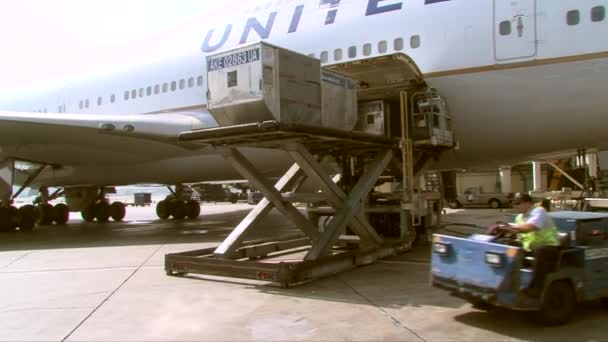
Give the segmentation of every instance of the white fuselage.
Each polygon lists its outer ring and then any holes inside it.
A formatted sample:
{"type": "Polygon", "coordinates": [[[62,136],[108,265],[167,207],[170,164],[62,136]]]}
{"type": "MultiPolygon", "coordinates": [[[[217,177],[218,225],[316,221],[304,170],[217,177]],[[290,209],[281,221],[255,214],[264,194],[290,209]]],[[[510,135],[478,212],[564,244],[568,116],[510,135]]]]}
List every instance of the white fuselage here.
{"type": "MultiPolygon", "coordinates": [[[[146,61],[139,67],[70,84],[9,103],[0,104],[0,110],[96,114],[141,114],[178,113],[204,117],[213,125],[213,121],[206,109],[206,54],[263,39],[275,45],[318,57],[325,65],[399,52],[407,54],[415,61],[429,84],[439,90],[448,100],[460,149],[445,155],[436,167],[464,167],[475,164],[498,164],[524,160],[534,155],[581,147],[605,148],[608,144],[608,128],[604,116],[607,108],[608,52],[608,20],[605,13],[608,1],[602,0],[443,0],[277,1],[227,17],[224,13],[209,13],[163,37],[168,39],[167,48],[183,51],[180,56],[157,62],[146,61]]],[[[45,176],[49,185],[101,184],[124,184],[144,182],[173,183],[203,180],[233,179],[239,176],[211,150],[204,158],[194,152],[164,153],[142,150],[137,162],[104,156],[82,155],[82,162],[45,176]]],[[[258,162],[272,168],[272,154],[263,152],[258,162]]],[[[77,153],[77,147],[63,145],[60,154],[77,153]]],[[[39,160],[34,150],[29,159],[39,160]]]]}

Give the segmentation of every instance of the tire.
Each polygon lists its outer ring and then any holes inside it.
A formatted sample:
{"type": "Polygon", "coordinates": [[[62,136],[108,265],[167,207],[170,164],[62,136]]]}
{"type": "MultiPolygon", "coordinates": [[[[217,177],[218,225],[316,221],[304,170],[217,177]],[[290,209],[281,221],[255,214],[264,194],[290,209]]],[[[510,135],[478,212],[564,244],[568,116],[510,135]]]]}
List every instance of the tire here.
{"type": "Polygon", "coordinates": [[[95,204],[91,204],[81,211],[81,217],[82,217],[84,221],[89,223],[93,221],[94,220],[96,215],[95,214],[96,212],[95,207],[96,209],[95,204]]]}
{"type": "Polygon", "coordinates": [[[157,203],[156,208],[156,213],[159,218],[163,220],[164,220],[168,219],[170,215],[170,211],[169,204],[167,200],[162,200],[157,203]]]}
{"type": "Polygon", "coordinates": [[[9,232],[13,230],[13,228],[11,216],[11,211],[9,208],[5,207],[0,207],[0,232],[9,232]]]}
{"type": "Polygon", "coordinates": [[[11,224],[12,228],[11,230],[15,230],[19,225],[21,220],[20,212],[19,209],[14,206],[11,206],[10,208],[9,206],[11,224]]]}
{"type": "Polygon", "coordinates": [[[20,216],[20,220],[19,227],[20,231],[28,232],[33,230],[38,219],[38,213],[35,206],[31,205],[25,205],[19,208],[20,216]]]}
{"type": "Polygon", "coordinates": [[[497,199],[491,199],[489,202],[489,204],[490,208],[495,209],[497,209],[501,207],[501,202],[497,199]]]}
{"type": "Polygon", "coordinates": [[[126,215],[126,208],[123,202],[113,202],[110,206],[110,215],[115,222],[121,222],[124,218],[126,215]]]}
{"type": "Polygon", "coordinates": [[[58,203],[60,204],[55,205],[54,209],[55,213],[54,221],[55,221],[57,225],[64,225],[68,222],[70,213],[69,209],[67,205],[62,203],[58,203]]]}
{"type": "Polygon", "coordinates": [[[48,225],[52,224],[55,219],[55,211],[53,206],[49,204],[42,204],[38,207],[40,215],[39,224],[42,225],[48,225]]]}
{"type": "Polygon", "coordinates": [[[539,313],[539,317],[542,323],[548,325],[562,325],[569,321],[574,312],[575,307],[577,303],[574,291],[568,282],[562,281],[555,281],[549,285],[543,297],[539,313]]]}
{"type": "Polygon", "coordinates": [[[173,202],[172,200],[171,211],[171,215],[172,215],[174,219],[181,220],[185,218],[186,216],[186,204],[184,201],[180,200],[174,200],[173,202]]]}
{"type": "Polygon", "coordinates": [[[95,205],[95,218],[97,219],[98,223],[107,223],[110,217],[110,206],[107,202],[103,201],[100,202],[95,205]]]}
{"type": "Polygon", "coordinates": [[[454,209],[460,208],[461,207],[461,203],[457,200],[453,200],[448,203],[449,208],[454,209]]]}
{"type": "Polygon", "coordinates": [[[199,217],[201,211],[201,207],[199,202],[194,200],[189,200],[191,201],[186,202],[186,216],[190,219],[195,219],[199,217]]]}

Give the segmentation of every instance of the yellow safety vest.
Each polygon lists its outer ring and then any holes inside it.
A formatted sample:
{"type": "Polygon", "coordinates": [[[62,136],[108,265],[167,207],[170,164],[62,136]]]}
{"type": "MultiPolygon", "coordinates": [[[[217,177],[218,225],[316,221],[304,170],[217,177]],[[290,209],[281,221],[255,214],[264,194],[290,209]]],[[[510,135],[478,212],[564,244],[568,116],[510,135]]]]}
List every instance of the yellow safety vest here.
{"type": "MultiPolygon", "coordinates": [[[[554,223],[552,219],[548,218],[550,219],[550,224],[545,227],[538,227],[539,229],[534,230],[530,232],[525,232],[519,233],[522,243],[523,250],[530,251],[534,249],[546,246],[559,246],[559,235],[558,230],[554,223]]],[[[515,224],[525,224],[526,220],[523,214],[519,214],[515,219],[515,224]]]]}

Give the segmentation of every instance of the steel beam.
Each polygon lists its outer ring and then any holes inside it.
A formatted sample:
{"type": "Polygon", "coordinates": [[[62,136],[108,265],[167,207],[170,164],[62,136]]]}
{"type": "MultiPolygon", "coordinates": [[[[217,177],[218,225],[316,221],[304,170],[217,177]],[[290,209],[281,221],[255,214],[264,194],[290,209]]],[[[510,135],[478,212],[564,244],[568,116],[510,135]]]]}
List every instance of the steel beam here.
{"type": "MultiPolygon", "coordinates": [[[[337,210],[342,209],[348,197],[343,190],[338,187],[327,172],[323,168],[313,155],[300,144],[293,144],[287,149],[291,156],[303,169],[306,174],[316,185],[320,187],[326,197],[327,201],[337,210]]],[[[369,223],[362,209],[360,212],[355,214],[354,218],[348,224],[355,233],[361,240],[365,247],[376,247],[382,244],[382,239],[375,230],[369,223]]]]}
{"type": "Polygon", "coordinates": [[[290,203],[284,200],[280,192],[273,186],[265,180],[263,175],[259,173],[250,161],[246,158],[235,148],[222,148],[221,151],[223,155],[235,168],[239,173],[249,180],[249,182],[261,192],[281,213],[287,217],[312,240],[313,243],[319,239],[319,233],[317,227],[310,222],[301,212],[290,203]]]}
{"type": "Polygon", "coordinates": [[[320,239],[313,244],[312,247],[305,257],[305,260],[315,260],[328,254],[342,231],[350,221],[354,215],[361,211],[363,206],[364,198],[371,190],[393,156],[392,150],[386,150],[379,153],[377,158],[363,174],[351,192],[344,205],[336,214],[334,218],[322,235],[320,239]]]}
{"type": "MultiPolygon", "coordinates": [[[[239,248],[244,236],[245,232],[262,220],[273,208],[273,204],[264,197],[254,208],[239,224],[214,252],[216,256],[232,257],[238,248],[239,248]]],[[[304,174],[301,169],[297,164],[294,164],[275,185],[276,191],[282,191],[295,185],[298,183],[301,185],[300,179],[305,178],[304,174]]]]}
{"type": "Polygon", "coordinates": [[[15,162],[13,159],[6,159],[0,161],[0,200],[5,207],[11,205],[12,187],[14,182],[15,162]]]}

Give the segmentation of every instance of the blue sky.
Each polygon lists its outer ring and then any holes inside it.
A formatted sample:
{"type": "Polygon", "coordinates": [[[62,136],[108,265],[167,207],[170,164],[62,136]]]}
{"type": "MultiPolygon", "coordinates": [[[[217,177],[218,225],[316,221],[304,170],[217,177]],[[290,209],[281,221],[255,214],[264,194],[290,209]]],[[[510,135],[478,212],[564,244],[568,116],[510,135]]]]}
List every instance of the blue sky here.
{"type": "MultiPolygon", "coordinates": [[[[132,43],[150,36],[156,32],[165,30],[183,20],[226,2],[226,0],[0,0],[0,41],[2,45],[0,56],[0,90],[20,88],[33,84],[41,84],[67,76],[88,73],[91,69],[118,63],[121,57],[113,54],[113,50],[128,50],[132,43]]],[[[132,54],[138,53],[134,47],[132,54]]]]}

